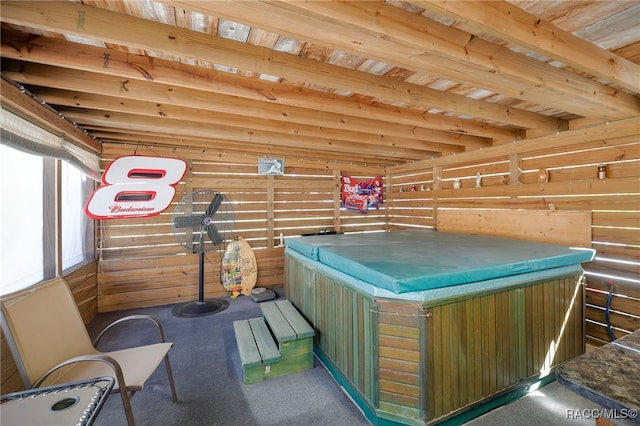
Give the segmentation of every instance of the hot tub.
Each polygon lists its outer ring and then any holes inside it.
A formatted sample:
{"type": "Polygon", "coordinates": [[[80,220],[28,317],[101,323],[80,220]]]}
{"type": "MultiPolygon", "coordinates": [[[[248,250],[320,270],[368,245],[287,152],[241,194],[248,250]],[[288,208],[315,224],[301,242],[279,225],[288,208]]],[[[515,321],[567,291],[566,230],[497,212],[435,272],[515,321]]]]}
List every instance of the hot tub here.
{"type": "Polygon", "coordinates": [[[553,366],[584,352],[582,271],[581,263],[592,260],[595,251],[541,243],[480,235],[411,230],[378,233],[321,235],[287,239],[285,254],[285,295],[315,328],[315,352],[374,424],[417,424],[434,423],[467,412],[530,382],[548,375],[553,366]]]}

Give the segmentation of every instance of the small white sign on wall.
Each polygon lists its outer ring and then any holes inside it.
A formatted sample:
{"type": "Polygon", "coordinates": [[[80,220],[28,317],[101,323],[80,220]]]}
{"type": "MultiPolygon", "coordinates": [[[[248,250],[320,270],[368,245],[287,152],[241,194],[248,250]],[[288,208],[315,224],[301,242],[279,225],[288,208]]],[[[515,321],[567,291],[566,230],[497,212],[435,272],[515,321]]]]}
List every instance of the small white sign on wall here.
{"type": "Polygon", "coordinates": [[[258,165],[258,174],[284,175],[284,160],[282,159],[263,158],[259,158],[258,165]]]}

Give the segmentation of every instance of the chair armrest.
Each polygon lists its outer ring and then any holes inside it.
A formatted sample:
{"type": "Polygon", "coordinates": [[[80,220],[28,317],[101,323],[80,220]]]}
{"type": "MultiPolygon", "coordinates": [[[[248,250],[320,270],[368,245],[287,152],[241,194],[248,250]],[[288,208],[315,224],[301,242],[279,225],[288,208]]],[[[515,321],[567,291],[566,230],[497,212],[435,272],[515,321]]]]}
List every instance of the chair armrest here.
{"type": "Polygon", "coordinates": [[[113,358],[106,355],[83,355],[71,358],[55,366],[44,374],[33,384],[33,388],[37,388],[53,373],[59,369],[68,365],[81,362],[93,361],[106,363],[114,370],[116,382],[119,389],[122,391],[126,390],[126,383],[119,363],[113,358]]]}
{"type": "Polygon", "coordinates": [[[161,343],[165,343],[165,338],[162,326],[160,322],[155,318],[149,315],[144,315],[140,314],[138,315],[130,315],[119,319],[114,321],[105,327],[93,341],[94,347],[96,347],[101,339],[105,333],[116,325],[129,321],[134,320],[144,320],[151,321],[156,327],[159,333],[161,343]]]}

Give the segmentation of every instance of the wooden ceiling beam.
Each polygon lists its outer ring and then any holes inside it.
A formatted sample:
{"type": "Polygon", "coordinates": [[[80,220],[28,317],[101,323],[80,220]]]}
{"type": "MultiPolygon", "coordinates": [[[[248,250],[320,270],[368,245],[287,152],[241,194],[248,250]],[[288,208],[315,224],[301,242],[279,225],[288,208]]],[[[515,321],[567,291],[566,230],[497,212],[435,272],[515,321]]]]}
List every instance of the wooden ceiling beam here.
{"type": "Polygon", "coordinates": [[[554,118],[493,103],[481,101],[458,95],[342,67],[232,40],[225,39],[169,25],[158,23],[73,2],[18,2],[4,1],[2,7],[2,20],[8,23],[36,28],[42,30],[66,33],[140,49],[163,52],[170,55],[197,59],[280,77],[295,82],[304,82],[359,93],[394,102],[401,102],[416,107],[436,108],[459,115],[531,129],[543,129],[547,131],[557,131],[564,125],[554,118]]]}
{"type": "Polygon", "coordinates": [[[195,0],[173,0],[168,4],[177,4],[202,12],[236,20],[241,23],[267,29],[296,38],[331,47],[407,68],[414,71],[423,72],[550,108],[558,108],[581,116],[598,117],[604,120],[621,118],[636,114],[640,111],[640,101],[626,93],[618,92],[613,88],[479,38],[392,5],[380,1],[346,2],[312,1],[244,2],[203,2],[195,0]]]}
{"type": "MultiPolygon", "coordinates": [[[[464,151],[464,147],[403,138],[382,136],[374,137],[370,134],[359,132],[328,129],[316,126],[299,125],[293,126],[283,125],[275,121],[258,118],[251,118],[251,128],[256,130],[306,137],[327,139],[340,143],[359,143],[363,146],[371,145],[371,149],[378,149],[382,146],[400,149],[424,150],[428,152],[459,153],[464,151]]],[[[123,101],[117,98],[102,96],[94,99],[96,105],[91,105],[89,109],[123,113],[130,115],[167,118],[192,123],[194,122],[243,129],[247,129],[247,117],[241,114],[233,114],[214,112],[192,108],[178,107],[170,105],[159,105],[149,102],[131,100],[123,101]]],[[[80,111],[88,105],[77,105],[80,94],[61,97],[58,92],[54,104],[59,111],[68,116],[71,109],[59,106],[69,107],[80,111]]],[[[45,95],[44,100],[54,101],[45,95]]]]}
{"type": "Polygon", "coordinates": [[[604,80],[620,86],[633,93],[640,93],[640,66],[624,58],[559,28],[553,24],[540,19],[524,10],[505,1],[445,1],[407,0],[411,3],[419,7],[448,17],[480,33],[485,33],[543,55],[604,80]]]}
{"type": "Polygon", "coordinates": [[[178,87],[195,88],[207,93],[226,95],[257,101],[274,108],[283,117],[294,116],[291,107],[304,108],[321,114],[328,113],[335,117],[340,117],[338,121],[349,127],[362,118],[395,126],[410,126],[418,135],[423,131],[437,130],[460,134],[473,135],[493,139],[495,144],[510,142],[525,136],[518,129],[493,126],[479,121],[426,113],[417,109],[399,109],[379,104],[374,105],[342,96],[320,92],[284,83],[276,83],[160,59],[133,55],[120,51],[73,43],[64,40],[41,37],[31,38],[20,34],[3,32],[1,40],[2,57],[110,75],[126,79],[152,81],[178,87]]]}
{"type": "Polygon", "coordinates": [[[62,113],[82,126],[96,126],[117,128],[125,130],[139,130],[185,137],[196,137],[221,139],[225,140],[296,148],[317,149],[342,153],[347,156],[370,150],[375,150],[376,154],[384,158],[395,158],[404,161],[408,159],[415,160],[436,156],[434,152],[404,148],[375,145],[349,142],[342,143],[329,139],[307,136],[303,136],[256,130],[229,126],[215,125],[199,122],[178,120],[166,118],[145,117],[107,111],[88,110],[84,111],[60,109],[62,113]]]}
{"type": "Polygon", "coordinates": [[[97,109],[112,109],[117,111],[176,118],[180,116],[196,120],[205,111],[218,113],[218,117],[229,114],[246,117],[254,117],[254,124],[258,124],[258,120],[270,120],[274,123],[268,127],[276,128],[278,123],[281,131],[303,133],[315,127],[318,135],[325,134],[332,138],[338,132],[361,133],[372,142],[381,141],[394,142],[401,146],[417,145],[421,143],[432,143],[435,151],[436,144],[456,145],[452,147],[441,146],[440,152],[452,152],[492,145],[489,139],[475,136],[375,121],[356,117],[346,118],[340,115],[293,107],[285,114],[276,106],[262,102],[145,81],[130,81],[125,84],[119,78],[101,74],[95,75],[84,72],[34,64],[11,63],[4,61],[4,74],[21,83],[66,90],[74,93],[58,92],[54,89],[33,88],[39,99],[48,103],[97,109]],[[130,105],[135,100],[146,102],[133,111],[130,105]],[[190,109],[184,113],[184,108],[190,109]]]}
{"type": "Polygon", "coordinates": [[[277,158],[285,158],[287,167],[291,165],[291,161],[295,161],[300,166],[304,163],[306,167],[321,168],[328,162],[335,164],[351,165],[356,164],[360,167],[371,168],[372,172],[379,168],[398,164],[397,159],[387,160],[365,153],[347,156],[331,151],[313,150],[273,146],[256,145],[255,143],[244,143],[212,138],[195,138],[173,137],[158,133],[125,131],[120,133],[101,128],[95,127],[92,131],[106,144],[125,144],[140,147],[139,154],[144,148],[153,152],[155,147],[171,148],[177,151],[181,150],[188,151],[201,151],[203,155],[213,151],[218,153],[219,159],[226,158],[232,153],[243,155],[249,154],[266,157],[277,158]]]}
{"type": "MultiPolygon", "coordinates": [[[[402,138],[381,136],[375,137],[366,133],[350,131],[325,129],[317,126],[298,125],[294,126],[284,126],[276,121],[254,118],[250,121],[252,129],[303,137],[310,137],[328,139],[340,143],[359,143],[363,146],[370,145],[372,150],[383,146],[400,149],[425,150],[425,156],[437,152],[446,154],[464,152],[465,148],[459,145],[442,144],[433,142],[402,138]]],[[[135,115],[169,118],[180,120],[246,129],[247,125],[246,116],[239,114],[216,113],[197,109],[171,106],[158,106],[151,103],[139,101],[131,101],[123,102],[116,99],[102,96],[98,102],[91,109],[101,109],[135,115]]],[[[79,98],[75,96],[73,98],[57,99],[63,103],[55,103],[56,106],[63,105],[74,107],[73,102],[79,98]]]]}
{"type": "Polygon", "coordinates": [[[48,103],[82,108],[105,109],[135,114],[200,120],[203,114],[212,117],[215,112],[219,122],[227,119],[231,122],[242,116],[246,128],[246,117],[253,117],[252,124],[256,124],[256,119],[273,130],[301,134],[306,131],[315,131],[319,137],[334,137],[339,139],[340,131],[363,135],[360,139],[364,142],[376,143],[383,140],[394,142],[397,146],[418,147],[428,142],[433,150],[445,152],[458,152],[492,145],[490,139],[475,136],[409,126],[345,116],[327,117],[330,113],[300,109],[292,109],[284,116],[278,111],[273,111],[269,108],[270,104],[245,105],[237,98],[231,99],[222,95],[209,95],[208,103],[202,106],[195,103],[184,106],[174,102],[175,96],[172,101],[159,104],[151,100],[139,101],[102,95],[96,95],[86,92],[70,92],[42,88],[38,90],[38,97],[48,103]]]}
{"type": "Polygon", "coordinates": [[[60,117],[56,112],[44,105],[36,101],[13,84],[2,78],[0,91],[1,97],[2,107],[10,111],[60,137],[82,148],[90,151],[94,153],[100,153],[102,149],[100,143],[96,140],[90,137],[81,130],[68,121],[60,117]]]}

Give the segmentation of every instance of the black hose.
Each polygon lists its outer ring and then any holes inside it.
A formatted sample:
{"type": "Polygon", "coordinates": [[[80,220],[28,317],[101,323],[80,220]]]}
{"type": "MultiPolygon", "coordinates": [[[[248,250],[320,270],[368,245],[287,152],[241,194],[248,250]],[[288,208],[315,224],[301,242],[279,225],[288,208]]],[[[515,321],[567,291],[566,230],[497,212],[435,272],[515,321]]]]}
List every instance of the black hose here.
{"type": "Polygon", "coordinates": [[[616,338],[613,332],[610,321],[610,308],[613,295],[614,284],[610,283],[609,284],[609,292],[607,298],[605,313],[605,320],[607,328],[608,333],[611,340],[615,342],[616,338]]]}

